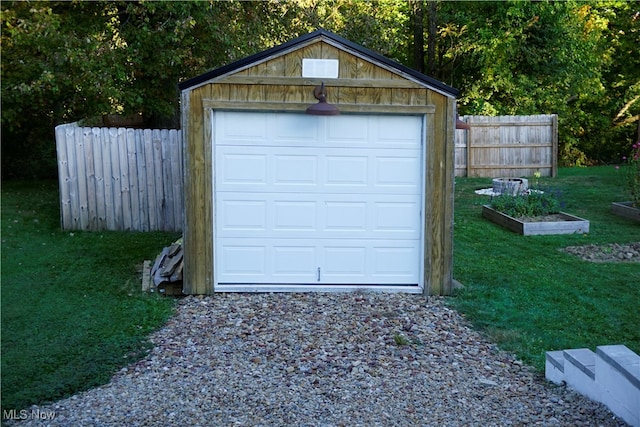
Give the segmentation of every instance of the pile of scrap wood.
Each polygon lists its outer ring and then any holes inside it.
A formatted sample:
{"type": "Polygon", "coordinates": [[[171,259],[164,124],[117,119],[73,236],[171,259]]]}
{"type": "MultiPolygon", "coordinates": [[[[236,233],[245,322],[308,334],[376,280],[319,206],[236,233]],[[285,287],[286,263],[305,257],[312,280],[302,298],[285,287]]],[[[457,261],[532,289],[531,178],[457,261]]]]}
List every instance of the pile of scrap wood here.
{"type": "Polygon", "coordinates": [[[142,286],[144,291],[157,291],[166,295],[182,295],[182,286],[183,258],[182,239],[180,239],[168,247],[165,247],[157,258],[149,271],[148,268],[151,262],[145,261],[142,286]],[[144,274],[148,271],[148,275],[144,274]]]}

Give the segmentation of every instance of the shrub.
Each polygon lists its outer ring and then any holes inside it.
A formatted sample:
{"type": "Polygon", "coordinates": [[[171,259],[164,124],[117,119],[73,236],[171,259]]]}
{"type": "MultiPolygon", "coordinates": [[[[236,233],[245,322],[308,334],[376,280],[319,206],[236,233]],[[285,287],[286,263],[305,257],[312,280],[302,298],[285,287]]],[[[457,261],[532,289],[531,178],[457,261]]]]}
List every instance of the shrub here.
{"type": "Polygon", "coordinates": [[[623,158],[626,162],[626,183],[632,199],[633,206],[639,208],[640,208],[640,140],[635,143],[632,146],[631,152],[628,158],[623,158]]]}

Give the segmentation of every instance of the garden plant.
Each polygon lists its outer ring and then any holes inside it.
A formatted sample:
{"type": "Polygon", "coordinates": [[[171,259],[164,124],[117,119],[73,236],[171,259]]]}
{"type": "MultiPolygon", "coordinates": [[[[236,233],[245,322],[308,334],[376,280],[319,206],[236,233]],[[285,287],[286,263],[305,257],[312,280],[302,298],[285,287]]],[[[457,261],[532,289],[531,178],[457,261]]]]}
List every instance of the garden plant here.
{"type": "Polygon", "coordinates": [[[529,217],[527,218],[544,216],[559,213],[561,208],[561,193],[550,188],[545,190],[535,189],[531,189],[516,195],[502,194],[492,196],[490,200],[490,206],[494,209],[515,218],[529,217]]]}

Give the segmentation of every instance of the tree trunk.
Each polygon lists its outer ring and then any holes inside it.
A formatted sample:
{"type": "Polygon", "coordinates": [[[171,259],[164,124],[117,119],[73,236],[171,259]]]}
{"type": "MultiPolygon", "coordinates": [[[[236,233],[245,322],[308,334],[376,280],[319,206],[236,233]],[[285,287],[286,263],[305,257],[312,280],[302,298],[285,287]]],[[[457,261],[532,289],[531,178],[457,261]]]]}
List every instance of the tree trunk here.
{"type": "Polygon", "coordinates": [[[422,73],[424,72],[424,25],[423,21],[424,17],[423,8],[423,0],[413,0],[411,1],[413,13],[413,55],[413,68],[422,73]]]}
{"type": "Polygon", "coordinates": [[[436,44],[437,22],[437,2],[434,0],[430,0],[428,10],[428,37],[427,60],[426,72],[431,76],[436,77],[436,44]]]}

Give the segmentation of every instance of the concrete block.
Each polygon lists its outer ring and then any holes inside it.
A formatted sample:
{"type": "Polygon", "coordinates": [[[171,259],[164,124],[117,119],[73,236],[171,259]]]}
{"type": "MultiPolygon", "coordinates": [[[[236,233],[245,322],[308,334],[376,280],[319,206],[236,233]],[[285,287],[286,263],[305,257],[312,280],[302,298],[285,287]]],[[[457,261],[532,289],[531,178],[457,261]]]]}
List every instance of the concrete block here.
{"type": "Polygon", "coordinates": [[[569,387],[586,396],[593,400],[600,401],[600,394],[595,382],[595,364],[596,356],[594,352],[586,348],[578,349],[564,350],[563,353],[565,361],[564,366],[564,377],[566,382],[569,387]]]}
{"type": "Polygon", "coordinates": [[[546,352],[545,373],[546,379],[556,384],[560,384],[565,381],[564,374],[564,358],[563,351],[552,351],[546,352]]]}
{"type": "Polygon", "coordinates": [[[640,427],[640,357],[624,345],[611,345],[607,346],[599,346],[596,351],[596,381],[600,389],[601,402],[631,426],[640,427]]]}

